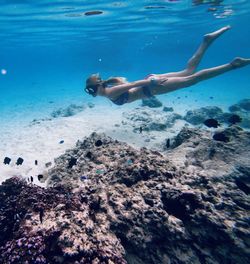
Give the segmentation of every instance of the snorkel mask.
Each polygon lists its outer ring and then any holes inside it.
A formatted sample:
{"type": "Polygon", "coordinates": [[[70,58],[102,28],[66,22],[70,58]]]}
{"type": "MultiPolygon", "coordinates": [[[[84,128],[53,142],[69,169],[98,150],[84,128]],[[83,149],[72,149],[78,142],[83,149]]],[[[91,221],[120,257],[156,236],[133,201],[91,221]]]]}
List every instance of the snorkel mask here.
{"type": "Polygon", "coordinates": [[[89,77],[86,82],[86,88],[84,89],[85,91],[86,92],[94,97],[97,96],[98,87],[101,86],[102,86],[106,87],[103,85],[104,83],[101,78],[99,74],[99,73],[95,74],[94,74],[89,77]]]}
{"type": "Polygon", "coordinates": [[[86,86],[85,90],[84,88],[85,92],[86,92],[94,97],[97,95],[96,93],[98,89],[97,85],[93,86],[86,86]]]}

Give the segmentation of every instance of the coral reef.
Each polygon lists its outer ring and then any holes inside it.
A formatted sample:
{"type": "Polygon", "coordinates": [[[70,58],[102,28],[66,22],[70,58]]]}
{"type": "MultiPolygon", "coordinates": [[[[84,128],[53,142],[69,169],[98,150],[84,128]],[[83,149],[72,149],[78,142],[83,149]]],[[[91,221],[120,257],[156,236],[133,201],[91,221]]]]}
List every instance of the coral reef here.
{"type": "Polygon", "coordinates": [[[153,97],[142,99],[142,106],[147,106],[151,108],[155,108],[162,107],[163,105],[161,101],[157,98],[154,95],[153,97]]]}
{"type": "Polygon", "coordinates": [[[249,129],[250,127],[250,99],[244,99],[229,107],[229,110],[231,113],[239,115],[242,119],[241,123],[239,124],[243,127],[249,129]]]}
{"type": "Polygon", "coordinates": [[[187,111],[186,115],[184,116],[184,120],[194,125],[202,124],[206,119],[215,118],[219,120],[221,120],[223,117],[223,110],[216,106],[209,106],[207,107],[203,107],[198,109],[192,110],[187,111]]]}
{"type": "Polygon", "coordinates": [[[33,185],[28,185],[23,181],[17,178],[13,178],[4,182],[0,187],[0,197],[1,201],[0,210],[0,263],[87,263],[125,263],[122,257],[123,249],[114,235],[106,233],[104,228],[91,220],[92,216],[92,210],[85,199],[88,193],[72,193],[72,189],[59,185],[53,188],[43,189],[33,185]]]}
{"type": "Polygon", "coordinates": [[[184,127],[176,137],[171,146],[172,150],[167,152],[168,157],[176,166],[185,168],[186,171],[189,167],[189,166],[196,171],[202,172],[204,175],[217,176],[224,175],[233,172],[235,167],[244,166],[242,167],[248,166],[250,158],[250,133],[237,126],[232,126],[225,129],[220,129],[213,133],[195,128],[186,128],[184,127]],[[214,135],[219,133],[223,134],[229,140],[226,142],[214,140],[214,135]]]}
{"type": "MultiPolygon", "coordinates": [[[[55,110],[51,113],[51,117],[55,118],[62,117],[67,117],[75,115],[80,112],[82,111],[86,108],[85,106],[72,104],[67,107],[65,108],[60,108],[56,110],[55,110]]],[[[90,109],[92,106],[91,104],[90,109]]]]}
{"type": "Polygon", "coordinates": [[[232,125],[232,120],[231,122],[232,117],[236,115],[241,119],[239,123],[241,127],[249,129],[250,127],[250,99],[244,99],[235,104],[230,106],[229,109],[230,113],[227,112],[223,112],[222,109],[216,106],[209,106],[187,111],[186,115],[182,118],[186,121],[193,125],[199,125],[203,124],[204,121],[208,119],[215,119],[227,125],[232,125]]]}
{"type": "Polygon", "coordinates": [[[154,110],[147,107],[142,107],[144,108],[135,108],[134,110],[128,111],[123,113],[123,117],[128,121],[125,122],[133,127],[135,132],[139,130],[139,127],[144,127],[142,128],[146,131],[162,131],[167,129],[173,127],[177,119],[182,119],[181,115],[175,113],[163,111],[164,110],[154,110]]]}
{"type": "Polygon", "coordinates": [[[137,150],[126,144],[110,138],[102,134],[93,133],[90,137],[78,142],[75,148],[70,150],[55,160],[55,166],[49,170],[49,185],[46,190],[15,178],[9,179],[0,186],[0,263],[96,263],[119,264],[202,263],[250,263],[249,218],[250,169],[249,165],[250,141],[249,133],[236,126],[233,126],[221,131],[229,137],[229,142],[221,142],[214,140],[211,132],[185,128],[181,131],[170,148],[163,153],[144,148],[137,150]]]}

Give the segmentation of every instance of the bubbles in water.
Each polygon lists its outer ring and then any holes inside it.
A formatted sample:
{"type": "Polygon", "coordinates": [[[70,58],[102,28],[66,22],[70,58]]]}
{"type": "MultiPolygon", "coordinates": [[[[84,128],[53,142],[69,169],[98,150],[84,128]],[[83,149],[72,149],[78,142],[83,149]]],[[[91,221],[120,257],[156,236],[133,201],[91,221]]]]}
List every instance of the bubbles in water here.
{"type": "Polygon", "coordinates": [[[2,75],[6,75],[7,74],[7,70],[5,69],[1,69],[1,73],[2,75]]]}

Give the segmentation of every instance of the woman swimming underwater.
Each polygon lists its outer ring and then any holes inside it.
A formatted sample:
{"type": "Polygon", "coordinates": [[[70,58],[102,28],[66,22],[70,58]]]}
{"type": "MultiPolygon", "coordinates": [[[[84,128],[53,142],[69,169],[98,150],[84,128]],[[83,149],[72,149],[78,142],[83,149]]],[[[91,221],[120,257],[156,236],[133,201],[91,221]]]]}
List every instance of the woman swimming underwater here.
{"type": "Polygon", "coordinates": [[[186,69],[176,72],[161,74],[150,74],[145,79],[132,82],[127,82],[125,78],[121,77],[112,77],[106,80],[101,79],[100,74],[92,74],[86,81],[86,86],[85,91],[93,96],[102,96],[106,97],[116,104],[121,105],[140,99],[148,98],[153,96],[170,92],[183,88],[191,86],[201,81],[206,80],[224,73],[237,68],[243,67],[250,64],[250,59],[248,59],[237,57],[230,63],[215,67],[195,72],[205,52],[211,44],[217,38],[230,28],[230,26],[226,26],[214,32],[205,35],[202,42],[195,53],[188,62],[186,69]]]}

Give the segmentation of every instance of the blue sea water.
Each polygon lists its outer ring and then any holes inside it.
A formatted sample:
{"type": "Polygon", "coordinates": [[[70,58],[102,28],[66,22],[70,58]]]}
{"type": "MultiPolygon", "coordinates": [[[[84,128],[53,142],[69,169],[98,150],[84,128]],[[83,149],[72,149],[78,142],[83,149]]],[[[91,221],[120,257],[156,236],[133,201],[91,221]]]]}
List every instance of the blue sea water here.
{"type": "MultiPolygon", "coordinates": [[[[229,0],[217,1],[160,0],[156,1],[143,0],[119,1],[102,0],[96,1],[76,0],[72,1],[60,0],[53,1],[43,0],[32,1],[28,0],[0,0],[0,71],[0,111],[1,121],[5,121],[15,117],[22,118],[27,117],[42,116],[54,108],[72,103],[94,102],[98,104],[111,105],[105,98],[95,99],[83,92],[85,79],[91,74],[98,72],[105,78],[111,76],[126,76],[129,81],[141,79],[149,73],[161,73],[181,70],[198,46],[204,34],[215,30],[230,23],[232,29],[221,37],[210,47],[200,65],[200,69],[211,67],[230,62],[235,56],[250,57],[250,2],[246,0],[233,1],[229,0]],[[88,16],[84,13],[95,10],[101,10],[101,14],[88,16]]],[[[192,87],[169,94],[158,97],[168,104],[172,104],[180,96],[178,104],[188,105],[192,103],[199,105],[212,104],[223,106],[232,104],[243,98],[250,98],[250,67],[246,67],[198,84],[192,87]]]]}

